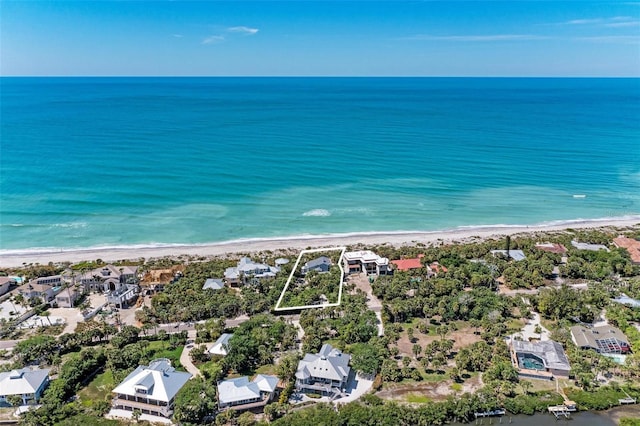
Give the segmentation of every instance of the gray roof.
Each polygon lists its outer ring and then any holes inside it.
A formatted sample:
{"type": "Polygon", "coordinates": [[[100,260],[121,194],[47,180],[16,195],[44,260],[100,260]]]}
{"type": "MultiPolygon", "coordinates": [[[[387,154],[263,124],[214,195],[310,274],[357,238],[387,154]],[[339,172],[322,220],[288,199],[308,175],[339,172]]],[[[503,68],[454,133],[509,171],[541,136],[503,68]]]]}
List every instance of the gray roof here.
{"type": "Polygon", "coordinates": [[[302,269],[303,273],[305,271],[318,270],[322,272],[323,266],[327,265],[327,270],[330,265],[332,265],[332,262],[330,258],[326,256],[322,256],[305,263],[302,269]]]}
{"type": "Polygon", "coordinates": [[[514,340],[512,343],[514,351],[517,353],[526,353],[534,355],[542,359],[546,367],[552,369],[568,371],[570,370],[570,364],[561,344],[557,342],[549,340],[548,341],[532,342],[514,340]]]}
{"type": "MultiPolygon", "coordinates": [[[[516,261],[520,261],[526,259],[526,256],[522,250],[509,250],[508,252],[508,256],[514,260],[516,261]]],[[[492,250],[491,252],[495,257],[495,254],[501,254],[507,256],[507,250],[492,250]]]]}
{"type": "Polygon", "coordinates": [[[628,305],[634,307],[640,307],[640,300],[631,298],[625,294],[621,294],[621,295],[613,299],[612,300],[617,303],[628,305]]]}
{"type": "Polygon", "coordinates": [[[576,248],[580,250],[596,251],[603,250],[609,252],[609,250],[607,246],[601,244],[597,244],[583,243],[575,241],[571,241],[571,244],[576,248]]]}
{"type": "Polygon", "coordinates": [[[26,367],[24,368],[0,373],[0,396],[16,395],[31,394],[36,392],[47,378],[50,371],[50,369],[33,369],[26,367]]]}
{"type": "Polygon", "coordinates": [[[216,279],[210,278],[206,280],[204,285],[203,286],[203,290],[206,289],[219,290],[223,288],[224,288],[224,281],[221,279],[216,279]]]}
{"type": "Polygon", "coordinates": [[[606,325],[590,328],[580,325],[570,327],[573,342],[579,347],[587,347],[599,350],[598,340],[602,341],[608,339],[613,339],[625,343],[628,347],[629,343],[628,340],[621,330],[610,325],[606,325]]]}
{"type": "Polygon", "coordinates": [[[341,381],[345,379],[350,374],[350,368],[348,365],[351,357],[347,354],[343,354],[340,350],[334,348],[329,344],[324,344],[318,354],[306,354],[304,358],[299,362],[296,377],[300,379],[306,379],[311,377],[341,381]]]}

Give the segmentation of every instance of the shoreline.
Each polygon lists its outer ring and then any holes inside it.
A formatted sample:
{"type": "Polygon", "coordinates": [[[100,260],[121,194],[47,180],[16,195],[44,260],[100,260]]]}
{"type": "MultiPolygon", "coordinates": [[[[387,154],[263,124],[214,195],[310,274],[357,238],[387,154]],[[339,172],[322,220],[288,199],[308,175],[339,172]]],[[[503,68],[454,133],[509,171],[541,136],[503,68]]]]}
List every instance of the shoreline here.
{"type": "Polygon", "coordinates": [[[628,227],[640,224],[640,215],[618,218],[584,219],[550,222],[534,225],[497,225],[463,226],[446,230],[430,231],[365,232],[321,235],[308,235],[284,237],[248,238],[215,243],[191,244],[161,244],[75,248],[42,248],[1,250],[0,255],[0,267],[21,267],[23,263],[76,262],[101,259],[107,262],[165,257],[185,255],[196,256],[214,256],[232,253],[245,253],[284,249],[305,249],[311,247],[326,247],[361,244],[370,245],[387,243],[396,246],[421,243],[426,244],[438,242],[448,243],[461,242],[471,239],[481,239],[526,233],[563,231],[570,228],[577,229],[592,229],[610,227],[628,227]]]}

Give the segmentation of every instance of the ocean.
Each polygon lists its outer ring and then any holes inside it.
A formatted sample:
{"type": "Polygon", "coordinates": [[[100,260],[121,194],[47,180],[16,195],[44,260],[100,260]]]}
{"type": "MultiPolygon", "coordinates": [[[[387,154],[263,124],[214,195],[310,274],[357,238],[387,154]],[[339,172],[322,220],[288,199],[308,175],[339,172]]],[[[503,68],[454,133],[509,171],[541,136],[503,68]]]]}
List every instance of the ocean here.
{"type": "Polygon", "coordinates": [[[491,225],[527,225],[640,215],[640,79],[557,78],[0,78],[0,254],[39,248],[74,248],[198,244],[244,239],[351,233],[436,230],[491,225]]]}

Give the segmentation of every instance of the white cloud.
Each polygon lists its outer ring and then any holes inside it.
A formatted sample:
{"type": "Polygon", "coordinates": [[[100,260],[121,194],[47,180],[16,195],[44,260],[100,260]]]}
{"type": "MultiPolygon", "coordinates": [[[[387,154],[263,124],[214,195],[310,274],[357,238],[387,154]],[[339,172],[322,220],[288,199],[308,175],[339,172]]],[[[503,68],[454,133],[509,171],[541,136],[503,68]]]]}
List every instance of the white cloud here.
{"type": "Polygon", "coordinates": [[[252,28],[244,26],[234,26],[236,27],[231,27],[227,28],[227,31],[231,33],[238,33],[246,35],[254,35],[260,31],[256,28],[252,28]]]}
{"type": "Polygon", "coordinates": [[[565,22],[564,23],[564,24],[571,25],[580,25],[593,24],[597,24],[603,22],[603,19],[574,19],[576,20],[572,20],[565,22]]]}
{"type": "Polygon", "coordinates": [[[440,41],[450,41],[473,42],[513,41],[538,40],[548,39],[550,37],[536,35],[524,34],[493,34],[491,35],[451,35],[445,36],[423,35],[418,35],[402,38],[405,40],[411,40],[440,41]]]}
{"type": "Polygon", "coordinates": [[[605,24],[606,27],[617,28],[631,27],[640,26],[640,20],[633,20],[629,21],[622,21],[605,24]]]}
{"type": "Polygon", "coordinates": [[[225,37],[221,35],[212,35],[202,40],[202,44],[214,44],[222,42],[225,40],[225,37]]]}
{"type": "Polygon", "coordinates": [[[175,38],[182,38],[185,37],[181,34],[173,34],[171,35],[175,38]]]}
{"type": "Polygon", "coordinates": [[[610,35],[608,36],[593,36],[579,37],[573,38],[573,40],[580,41],[594,42],[611,43],[636,44],[640,44],[640,37],[636,36],[616,35],[610,35]]]}

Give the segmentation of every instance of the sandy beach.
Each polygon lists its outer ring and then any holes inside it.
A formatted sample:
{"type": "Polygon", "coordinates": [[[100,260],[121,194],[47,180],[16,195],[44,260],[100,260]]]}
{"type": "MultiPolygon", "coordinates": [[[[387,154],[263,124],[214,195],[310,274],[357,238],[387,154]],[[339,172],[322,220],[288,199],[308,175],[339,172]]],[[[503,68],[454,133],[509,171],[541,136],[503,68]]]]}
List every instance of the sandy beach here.
{"type": "Polygon", "coordinates": [[[621,228],[635,226],[640,226],[640,216],[624,218],[564,222],[560,224],[547,224],[528,226],[496,226],[459,228],[450,230],[422,232],[362,233],[316,236],[307,236],[284,238],[251,239],[199,245],[175,245],[108,247],[97,247],[82,249],[35,249],[6,251],[0,255],[0,267],[18,267],[28,263],[73,262],[101,259],[106,262],[144,258],[154,258],[185,255],[196,256],[212,256],[233,253],[247,253],[283,249],[299,249],[351,245],[359,244],[372,245],[387,243],[397,246],[401,245],[460,242],[525,233],[552,231],[561,231],[568,228],[577,229],[612,227],[621,228]]]}

